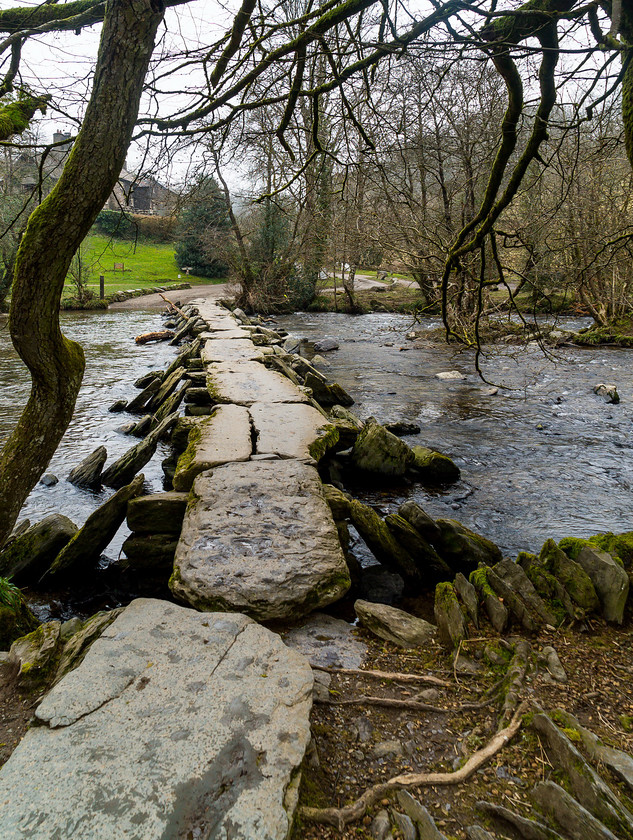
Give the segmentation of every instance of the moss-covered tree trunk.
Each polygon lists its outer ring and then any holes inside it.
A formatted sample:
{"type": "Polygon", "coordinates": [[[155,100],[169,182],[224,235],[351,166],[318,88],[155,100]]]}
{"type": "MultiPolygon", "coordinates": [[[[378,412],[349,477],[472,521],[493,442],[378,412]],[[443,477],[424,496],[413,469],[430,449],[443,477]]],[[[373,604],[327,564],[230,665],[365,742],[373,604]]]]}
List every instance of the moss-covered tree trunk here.
{"type": "Polygon", "coordinates": [[[16,350],[30,371],[32,382],[30,398],[14,431],[0,454],[0,546],[9,535],[25,500],[50,461],[71,419],[84,370],[84,355],[80,346],[64,337],[59,325],[59,306],[65,278],[73,256],[111,192],[122,168],[137,116],[143,83],[164,9],[161,0],[108,0],[91,95],[81,129],[63,172],[55,188],[31,216],[16,258],[10,315],[10,332],[16,350]]]}

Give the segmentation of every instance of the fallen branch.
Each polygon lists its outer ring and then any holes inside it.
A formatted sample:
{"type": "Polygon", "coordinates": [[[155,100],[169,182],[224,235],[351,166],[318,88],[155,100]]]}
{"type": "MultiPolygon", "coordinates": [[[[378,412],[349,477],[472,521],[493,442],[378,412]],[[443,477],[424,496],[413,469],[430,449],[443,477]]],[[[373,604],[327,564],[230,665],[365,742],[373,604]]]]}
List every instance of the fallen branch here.
{"type": "Polygon", "coordinates": [[[340,831],[347,825],[361,818],[371,806],[390,792],[398,789],[434,785],[452,785],[462,783],[472,776],[478,769],[503,748],[520,729],[523,715],[528,710],[528,704],[524,702],[516,711],[508,726],[495,734],[483,748],[472,755],[461,768],[453,772],[442,772],[400,775],[384,783],[380,783],[371,787],[356,801],[342,808],[326,808],[322,809],[303,806],[298,811],[304,819],[313,822],[332,825],[340,831]]]}
{"type": "Polygon", "coordinates": [[[337,674],[359,676],[403,682],[423,682],[442,687],[451,687],[450,683],[442,680],[433,676],[394,672],[386,672],[374,670],[368,670],[349,668],[337,668],[313,665],[312,669],[323,671],[332,674],[337,674]]]}
{"type": "Polygon", "coordinates": [[[346,706],[353,705],[371,705],[392,708],[412,709],[418,711],[426,711],[444,714],[456,711],[453,709],[445,709],[413,699],[400,699],[369,696],[362,695],[358,697],[349,699],[315,699],[315,702],[324,705],[346,706]]]}
{"type": "Polygon", "coordinates": [[[174,333],[170,330],[164,330],[162,331],[147,333],[136,336],[135,341],[136,344],[145,344],[154,341],[162,341],[174,338],[174,333]]]}
{"type": "Polygon", "coordinates": [[[190,317],[184,313],[184,311],[171,301],[163,294],[159,292],[159,296],[172,308],[178,312],[186,321],[190,321],[190,317]]]}

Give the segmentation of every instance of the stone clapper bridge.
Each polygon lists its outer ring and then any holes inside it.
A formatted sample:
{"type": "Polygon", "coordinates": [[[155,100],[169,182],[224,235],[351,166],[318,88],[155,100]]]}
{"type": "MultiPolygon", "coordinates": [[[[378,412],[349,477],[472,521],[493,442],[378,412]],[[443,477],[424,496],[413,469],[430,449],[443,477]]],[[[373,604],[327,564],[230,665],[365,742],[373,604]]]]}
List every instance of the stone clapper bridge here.
{"type": "Polygon", "coordinates": [[[209,330],[202,333],[202,359],[215,411],[196,422],[174,477],[174,489],[190,492],[170,585],[176,597],[196,609],[154,599],[138,599],[125,608],[92,645],[84,659],[46,694],[36,712],[36,721],[0,772],[0,836],[5,840],[170,840],[174,838],[231,838],[235,840],[281,840],[289,835],[297,801],[301,764],[309,741],[313,678],[309,662],[258,621],[292,621],[340,598],[350,586],[349,573],[315,465],[339,435],[306,391],[262,363],[273,348],[255,345],[253,332],[220,306],[197,300],[194,305],[209,330]]]}

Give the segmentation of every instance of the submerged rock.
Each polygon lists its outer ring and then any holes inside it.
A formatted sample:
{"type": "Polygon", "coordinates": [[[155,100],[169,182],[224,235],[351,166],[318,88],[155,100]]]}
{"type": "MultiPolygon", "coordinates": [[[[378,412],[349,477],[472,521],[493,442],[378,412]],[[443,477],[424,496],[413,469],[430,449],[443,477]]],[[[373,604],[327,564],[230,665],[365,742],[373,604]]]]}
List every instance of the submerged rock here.
{"type": "Polygon", "coordinates": [[[389,432],[374,419],[370,418],[357,438],[352,451],[352,463],[356,468],[365,472],[393,477],[400,477],[404,475],[408,467],[414,460],[413,452],[407,445],[396,436],[389,432]]]}
{"type": "Polygon", "coordinates": [[[460,476],[460,471],[456,464],[447,456],[443,454],[423,446],[415,445],[411,449],[415,458],[410,468],[417,473],[422,481],[435,484],[451,483],[457,481],[460,476]]]}
{"type": "Polygon", "coordinates": [[[421,428],[419,425],[402,421],[395,421],[397,422],[383,424],[388,431],[397,436],[406,436],[419,434],[421,432],[421,428]]]}
{"type": "Polygon", "coordinates": [[[617,404],[621,401],[615,384],[606,384],[602,383],[595,386],[593,390],[596,395],[604,398],[607,403],[613,404],[617,404]]]}
{"type": "Polygon", "coordinates": [[[318,353],[328,352],[334,350],[339,349],[339,343],[335,339],[328,337],[324,338],[314,342],[314,350],[318,353]]]}

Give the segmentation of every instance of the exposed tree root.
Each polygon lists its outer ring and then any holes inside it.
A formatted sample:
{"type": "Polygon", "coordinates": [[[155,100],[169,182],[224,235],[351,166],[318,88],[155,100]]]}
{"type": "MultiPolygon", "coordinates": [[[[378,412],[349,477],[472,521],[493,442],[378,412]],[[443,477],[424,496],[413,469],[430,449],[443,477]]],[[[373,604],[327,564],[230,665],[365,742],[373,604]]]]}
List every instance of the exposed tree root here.
{"type": "Polygon", "coordinates": [[[333,674],[351,675],[356,676],[358,675],[372,678],[390,680],[402,682],[422,682],[437,686],[446,687],[452,687],[452,684],[433,676],[393,672],[395,673],[372,670],[368,670],[349,668],[336,668],[314,665],[311,668],[333,674]]]}
{"type": "Polygon", "coordinates": [[[532,656],[532,650],[530,644],[524,639],[519,639],[516,645],[515,652],[507,671],[504,681],[506,687],[501,720],[499,726],[506,724],[512,716],[518,704],[520,695],[524,687],[526,677],[529,672],[532,656]]]}
{"type": "Polygon", "coordinates": [[[344,706],[357,705],[369,705],[393,708],[410,709],[418,711],[425,711],[443,714],[456,711],[455,709],[445,709],[419,701],[414,698],[408,699],[400,699],[362,695],[355,698],[339,700],[337,699],[315,699],[315,702],[324,705],[344,706]]]}
{"type": "Polygon", "coordinates": [[[519,706],[507,727],[497,732],[485,746],[473,754],[460,769],[453,772],[444,772],[413,774],[405,774],[395,777],[384,783],[380,783],[371,787],[356,801],[342,808],[313,808],[304,806],[300,808],[300,813],[303,818],[312,822],[331,825],[342,831],[345,826],[361,818],[371,806],[391,791],[403,788],[436,785],[452,785],[464,782],[494,755],[501,750],[520,729],[523,716],[529,705],[525,702],[519,706]]]}

